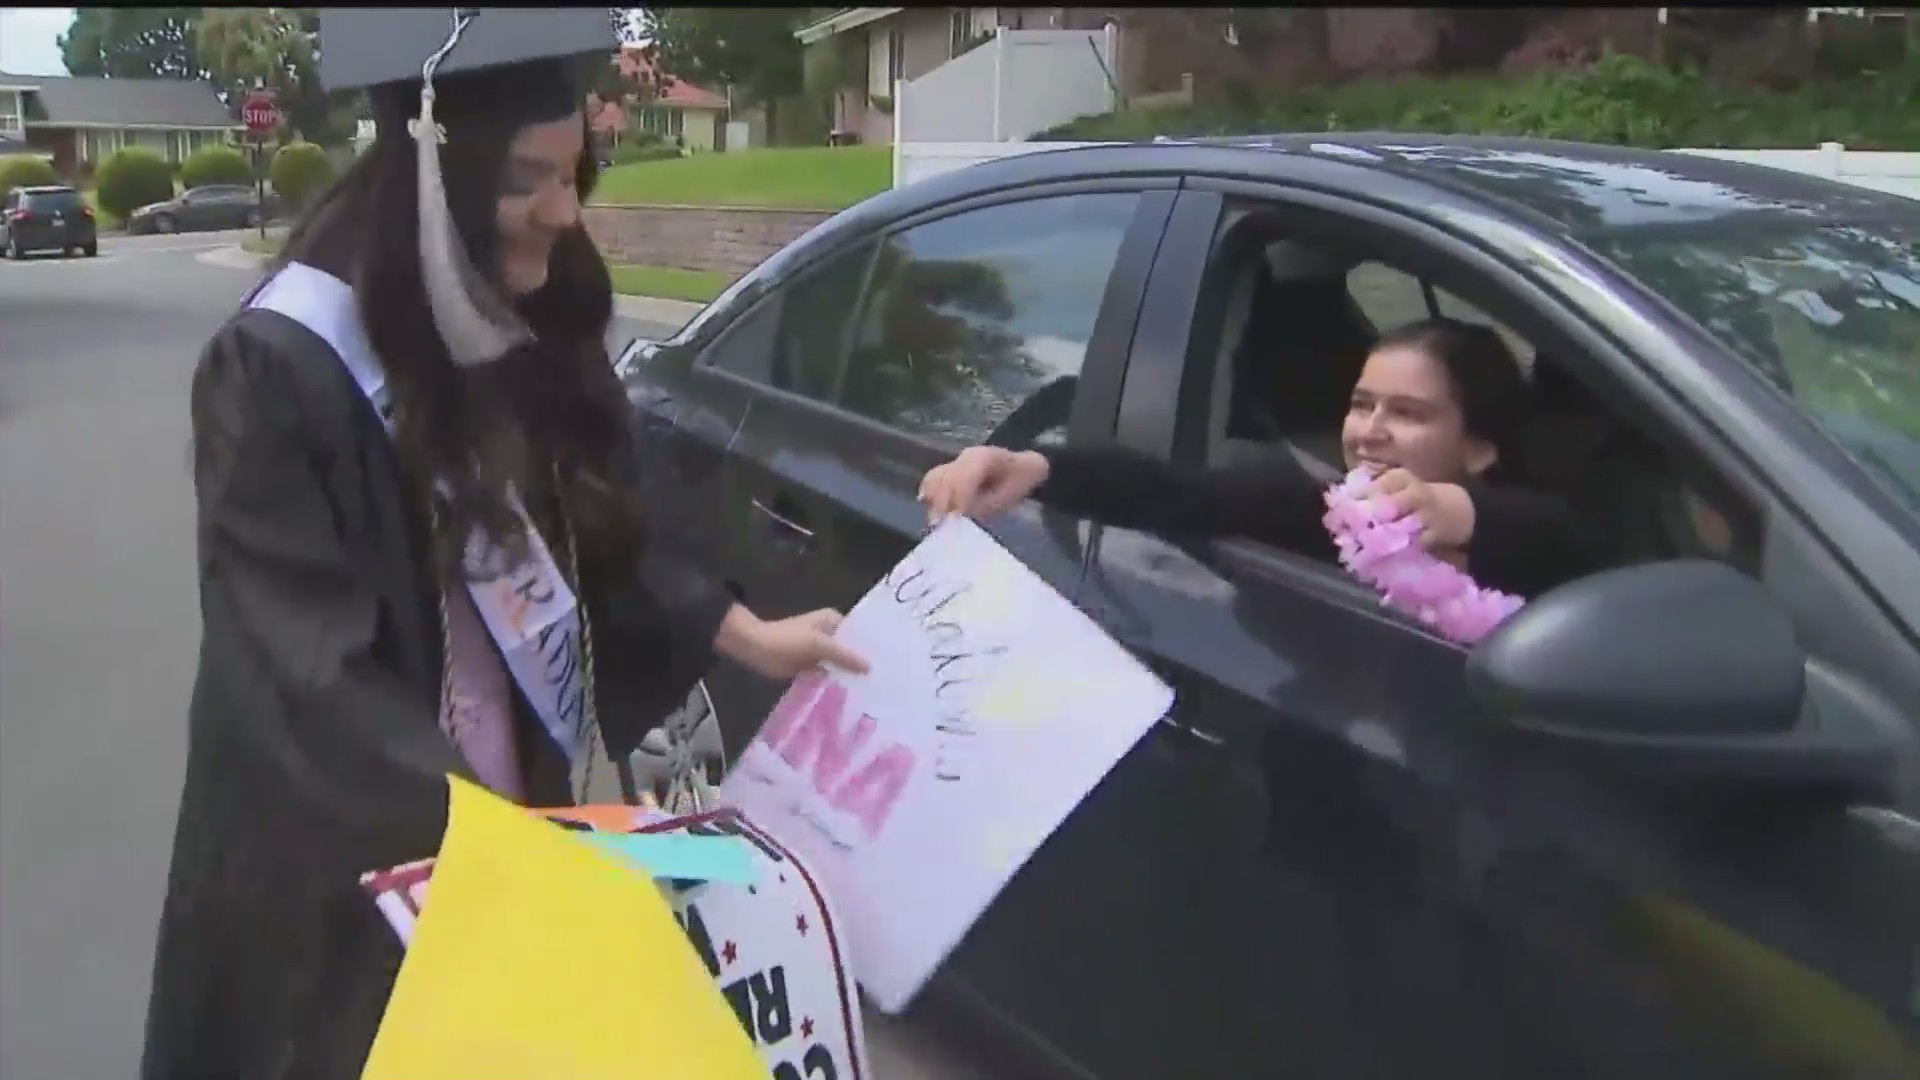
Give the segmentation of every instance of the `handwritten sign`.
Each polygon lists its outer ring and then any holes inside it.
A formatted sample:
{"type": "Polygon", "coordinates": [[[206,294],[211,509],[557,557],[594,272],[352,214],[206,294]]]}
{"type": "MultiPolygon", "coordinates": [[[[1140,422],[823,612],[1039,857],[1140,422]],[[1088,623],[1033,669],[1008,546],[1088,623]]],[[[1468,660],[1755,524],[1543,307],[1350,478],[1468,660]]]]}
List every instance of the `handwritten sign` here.
{"type": "Polygon", "coordinates": [[[1015,873],[1083,798],[1172,704],[1172,691],[971,521],[955,518],[939,526],[850,611],[836,635],[872,664],[866,676],[817,670],[796,679],[722,784],[721,795],[813,868],[846,916],[856,976],[878,1006],[891,1014],[904,1008],[1015,873]]]}
{"type": "MultiPolygon", "coordinates": [[[[868,1080],[863,1028],[842,930],[820,884],[799,859],[733,809],[679,818],[640,808],[614,805],[574,807],[545,811],[546,817],[598,840],[729,841],[750,849],[753,863],[752,883],[676,881],[662,884],[667,903],[709,977],[752,1042],[773,1080],[868,1080]]],[[[429,859],[363,875],[362,882],[404,945],[411,942],[436,865],[429,859]]],[[[634,987],[648,993],[643,972],[633,972],[634,987]]],[[[636,1048],[634,1065],[646,1063],[636,1048]]]]}

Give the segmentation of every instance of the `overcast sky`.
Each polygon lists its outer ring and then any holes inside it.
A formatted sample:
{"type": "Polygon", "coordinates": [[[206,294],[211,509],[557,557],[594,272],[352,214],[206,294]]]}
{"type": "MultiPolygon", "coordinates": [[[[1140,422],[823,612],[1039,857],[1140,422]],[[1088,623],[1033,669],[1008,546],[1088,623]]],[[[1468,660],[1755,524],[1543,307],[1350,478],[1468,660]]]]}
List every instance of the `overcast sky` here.
{"type": "Polygon", "coordinates": [[[57,42],[58,36],[66,31],[74,15],[74,8],[0,8],[0,69],[15,74],[42,75],[61,75],[66,73],[57,42]]]}

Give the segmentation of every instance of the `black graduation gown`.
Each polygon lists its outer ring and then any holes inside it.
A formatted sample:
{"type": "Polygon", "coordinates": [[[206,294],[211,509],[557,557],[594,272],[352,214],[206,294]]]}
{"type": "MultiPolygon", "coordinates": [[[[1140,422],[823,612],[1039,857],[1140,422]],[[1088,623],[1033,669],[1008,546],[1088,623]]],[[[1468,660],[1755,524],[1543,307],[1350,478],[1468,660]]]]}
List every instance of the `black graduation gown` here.
{"type": "MultiPolygon", "coordinates": [[[[425,515],[405,499],[390,442],[373,410],[329,346],[305,327],[273,311],[246,311],[219,330],[202,356],[191,387],[203,641],[190,715],[190,750],[155,961],[142,1072],[143,1080],[350,1080],[359,1076],[403,953],[357,879],[362,872],[433,854],[446,825],[446,773],[472,775],[437,723],[441,651],[436,594],[428,571],[425,515]]],[[[581,589],[593,624],[601,732],[609,754],[624,754],[688,692],[711,661],[711,643],[732,598],[723,587],[655,552],[623,581],[583,564],[581,589]]],[[[520,739],[532,802],[549,805],[571,802],[565,760],[516,691],[520,739]]],[[[609,370],[606,393],[621,392],[609,370]]]]}
{"type": "MultiPolygon", "coordinates": [[[[1043,452],[1049,463],[1048,479],[1034,492],[1035,499],[1058,509],[1120,527],[1171,535],[1242,536],[1317,559],[1337,562],[1337,549],[1324,525],[1324,489],[1289,455],[1281,453],[1201,470],[1180,467],[1122,447],[1058,447],[1043,452]]],[[[1472,479],[1464,485],[1475,506],[1475,528],[1466,550],[1466,572],[1480,584],[1529,599],[1603,566],[1571,504],[1555,495],[1472,479]]]]}

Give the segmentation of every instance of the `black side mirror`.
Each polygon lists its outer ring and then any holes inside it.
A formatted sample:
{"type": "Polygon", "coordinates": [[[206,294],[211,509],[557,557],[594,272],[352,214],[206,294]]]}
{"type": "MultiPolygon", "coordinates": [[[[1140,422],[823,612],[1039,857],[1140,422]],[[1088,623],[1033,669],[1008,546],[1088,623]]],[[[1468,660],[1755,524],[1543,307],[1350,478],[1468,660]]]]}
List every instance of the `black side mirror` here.
{"type": "Polygon", "coordinates": [[[1572,583],[1536,599],[1480,643],[1468,660],[1470,692],[1516,735],[1562,746],[1580,758],[1679,779],[1872,789],[1884,783],[1888,747],[1876,731],[1849,723],[1846,715],[1823,716],[1808,692],[1807,660],[1788,615],[1759,583],[1723,564],[1707,561],[1678,561],[1613,570],[1572,583]]]}

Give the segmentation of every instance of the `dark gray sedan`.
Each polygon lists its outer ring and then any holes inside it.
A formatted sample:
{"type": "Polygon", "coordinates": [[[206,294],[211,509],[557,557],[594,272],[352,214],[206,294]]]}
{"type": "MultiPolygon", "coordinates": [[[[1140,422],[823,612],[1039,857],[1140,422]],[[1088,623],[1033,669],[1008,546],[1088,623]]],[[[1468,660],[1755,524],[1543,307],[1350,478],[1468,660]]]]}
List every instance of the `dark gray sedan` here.
{"type": "Polygon", "coordinates": [[[188,190],[177,198],[139,208],[127,219],[127,232],[135,234],[214,230],[253,227],[260,223],[263,215],[272,216],[273,208],[270,198],[264,210],[259,197],[252,187],[237,185],[206,185],[188,190]]]}
{"type": "MultiPolygon", "coordinates": [[[[1541,595],[1475,649],[1440,640],[1332,566],[1243,540],[1152,537],[1029,504],[983,523],[1012,551],[1174,684],[1178,703],[1023,868],[936,981],[928,1013],[973,1018],[1064,1075],[1115,1080],[1297,1078],[1405,1080],[1891,1080],[1920,1074],[1920,203],[1784,172],[1696,157],[1520,139],[1334,135],[1071,149],[1006,158],[901,188],[840,214],[765,262],[667,342],[637,342],[619,362],[656,474],[660,542],[687,542],[764,613],[850,605],[922,531],[919,478],[966,444],[1115,443],[1197,467],[1263,448],[1336,473],[1339,427],[1360,365],[1380,331],[1437,313],[1491,324],[1515,344],[1532,374],[1536,420],[1524,439],[1528,472],[1591,519],[1614,568],[1541,595]]],[[[750,736],[779,689],[724,669],[708,685],[731,746],[750,736]]]]}

